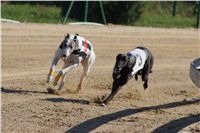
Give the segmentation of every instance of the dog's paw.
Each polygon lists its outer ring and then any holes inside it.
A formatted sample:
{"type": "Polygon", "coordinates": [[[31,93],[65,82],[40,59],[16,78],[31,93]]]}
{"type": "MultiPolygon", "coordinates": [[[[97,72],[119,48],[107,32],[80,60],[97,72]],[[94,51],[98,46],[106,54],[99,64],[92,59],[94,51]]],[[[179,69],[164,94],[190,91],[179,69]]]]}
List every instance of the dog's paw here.
{"type": "Polygon", "coordinates": [[[82,91],[75,89],[77,90],[67,90],[68,93],[77,94],[81,92],[82,91]]]}
{"type": "Polygon", "coordinates": [[[143,86],[145,91],[148,87],[148,84],[144,83],[143,86]]]}
{"type": "Polygon", "coordinates": [[[60,95],[61,95],[61,92],[59,91],[57,91],[53,94],[60,95]]]}
{"type": "Polygon", "coordinates": [[[49,75],[48,75],[47,79],[47,83],[51,83],[53,80],[53,76],[49,75]]]}
{"type": "Polygon", "coordinates": [[[51,88],[47,88],[47,92],[50,94],[53,94],[57,91],[51,88]]]}
{"type": "Polygon", "coordinates": [[[138,81],[138,75],[135,75],[135,80],[138,81]]]}
{"type": "Polygon", "coordinates": [[[107,105],[105,103],[101,103],[101,104],[98,105],[104,107],[107,105]]]}
{"type": "Polygon", "coordinates": [[[74,94],[76,94],[80,93],[80,90],[77,90],[73,91],[74,94]]]}
{"type": "Polygon", "coordinates": [[[81,89],[81,88],[80,84],[75,91],[75,93],[80,93],[81,89]]]}

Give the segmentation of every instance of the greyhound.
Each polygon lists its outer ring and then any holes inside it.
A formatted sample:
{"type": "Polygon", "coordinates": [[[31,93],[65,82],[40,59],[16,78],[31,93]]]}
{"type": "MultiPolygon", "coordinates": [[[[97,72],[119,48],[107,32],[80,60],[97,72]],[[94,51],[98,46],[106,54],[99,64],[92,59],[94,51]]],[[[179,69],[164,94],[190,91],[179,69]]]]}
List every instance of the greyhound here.
{"type": "Polygon", "coordinates": [[[60,78],[61,77],[62,77],[61,81],[57,90],[54,90],[54,93],[59,94],[59,91],[63,88],[67,72],[79,66],[80,64],[81,63],[83,67],[83,72],[81,76],[80,81],[77,88],[76,92],[79,92],[81,89],[82,83],[84,79],[89,73],[90,69],[94,62],[96,56],[92,46],[91,42],[86,39],[85,38],[78,35],[79,34],[72,35],[74,34],[67,34],[64,39],[59,46],[52,61],[52,62],[47,79],[47,83],[49,83],[53,81],[53,74],[55,70],[57,64],[60,59],[62,59],[64,63],[63,67],[59,72],[55,78],[54,81],[53,85],[55,86],[57,85],[60,78]]]}
{"type": "Polygon", "coordinates": [[[152,54],[147,48],[142,47],[138,47],[130,51],[126,54],[118,54],[116,58],[116,62],[114,67],[112,76],[114,81],[113,82],[111,94],[107,97],[107,99],[102,102],[102,105],[105,106],[109,101],[113,99],[114,96],[122,87],[123,86],[135,75],[135,80],[138,80],[138,75],[141,75],[142,81],[144,81],[143,86],[145,90],[148,88],[148,77],[149,75],[152,71],[153,64],[154,62],[154,58],[152,54]]]}

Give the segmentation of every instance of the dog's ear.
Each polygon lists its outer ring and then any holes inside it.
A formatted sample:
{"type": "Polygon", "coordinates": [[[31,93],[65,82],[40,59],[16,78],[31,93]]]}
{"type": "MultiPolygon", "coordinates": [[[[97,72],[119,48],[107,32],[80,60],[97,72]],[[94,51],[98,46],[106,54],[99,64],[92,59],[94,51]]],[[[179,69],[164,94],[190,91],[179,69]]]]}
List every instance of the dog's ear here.
{"type": "Polygon", "coordinates": [[[122,56],[124,54],[119,53],[121,54],[119,54],[116,56],[116,60],[119,60],[122,56]]]}
{"type": "Polygon", "coordinates": [[[68,32],[66,36],[65,34],[65,39],[68,39],[70,35],[69,34],[68,32]]]}
{"type": "Polygon", "coordinates": [[[75,35],[73,40],[77,46],[78,42],[77,35],[75,35]]]}

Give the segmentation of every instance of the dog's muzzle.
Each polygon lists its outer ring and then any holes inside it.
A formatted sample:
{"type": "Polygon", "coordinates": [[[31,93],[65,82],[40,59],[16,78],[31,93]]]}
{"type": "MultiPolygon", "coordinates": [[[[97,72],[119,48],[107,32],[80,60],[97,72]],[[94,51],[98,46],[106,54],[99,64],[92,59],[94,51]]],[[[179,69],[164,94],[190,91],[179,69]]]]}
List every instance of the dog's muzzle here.
{"type": "Polygon", "coordinates": [[[62,60],[65,60],[67,56],[64,54],[62,56],[62,60]]]}

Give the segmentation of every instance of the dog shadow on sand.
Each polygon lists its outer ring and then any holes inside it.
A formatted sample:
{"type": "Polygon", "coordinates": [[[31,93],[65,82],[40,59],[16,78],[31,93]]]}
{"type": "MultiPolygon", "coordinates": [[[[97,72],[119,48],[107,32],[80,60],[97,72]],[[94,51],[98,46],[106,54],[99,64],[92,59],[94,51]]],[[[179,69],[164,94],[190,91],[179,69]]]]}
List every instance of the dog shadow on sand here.
{"type": "Polygon", "coordinates": [[[42,100],[53,102],[58,102],[58,103],[62,102],[66,102],[75,103],[84,104],[88,105],[89,103],[89,101],[87,100],[76,99],[72,99],[58,98],[47,98],[42,100]]]}
{"type": "MultiPolygon", "coordinates": [[[[101,126],[102,125],[114,120],[131,115],[147,111],[151,110],[166,109],[178,107],[185,106],[193,104],[200,104],[200,99],[198,98],[199,99],[186,100],[175,102],[159,105],[144,107],[132,109],[127,109],[112,113],[96,117],[85,121],[73,127],[65,132],[66,133],[72,133],[81,131],[81,132],[85,133],[90,132],[95,129],[101,126]]],[[[170,121],[170,122],[163,125],[157,128],[152,131],[154,133],[176,133],[185,127],[190,125],[196,122],[200,121],[200,114],[194,114],[196,115],[191,115],[186,117],[175,120],[170,121]]]]}
{"type": "MultiPolygon", "coordinates": [[[[101,126],[102,125],[114,120],[131,115],[151,110],[166,109],[178,107],[185,106],[193,104],[200,104],[200,98],[197,99],[188,100],[184,100],[160,105],[150,106],[144,107],[131,109],[127,109],[112,113],[96,117],[85,121],[77,125],[66,131],[66,133],[72,133],[82,131],[80,132],[86,133],[91,131],[101,126]]],[[[191,115],[174,120],[170,121],[167,123],[158,127],[151,132],[155,133],[176,133],[185,127],[186,127],[192,124],[200,121],[200,112],[199,114],[191,115]]],[[[45,94],[50,94],[47,92],[43,92],[39,91],[16,89],[12,89],[1,87],[1,93],[7,93],[26,94],[34,93],[45,94]]],[[[86,100],[75,99],[55,98],[47,98],[45,99],[41,99],[43,100],[53,102],[66,102],[84,104],[90,104],[90,102],[86,100]]]]}
{"type": "Polygon", "coordinates": [[[14,89],[1,87],[1,93],[10,93],[23,94],[37,93],[44,94],[48,94],[48,92],[45,92],[33,90],[24,90],[20,88],[21,89],[14,89]]]}
{"type": "MultiPolygon", "coordinates": [[[[36,94],[34,93],[43,94],[49,94],[48,92],[37,91],[33,90],[35,91],[31,90],[22,90],[21,88],[19,89],[13,89],[1,87],[1,93],[8,93],[13,94],[11,93],[16,94],[36,94]]],[[[89,102],[88,100],[74,99],[57,98],[56,98],[44,98],[46,99],[41,99],[45,101],[56,102],[68,102],[72,103],[87,104],[88,106],[89,102]]],[[[50,94],[51,95],[56,95],[54,94],[50,94]]]]}

